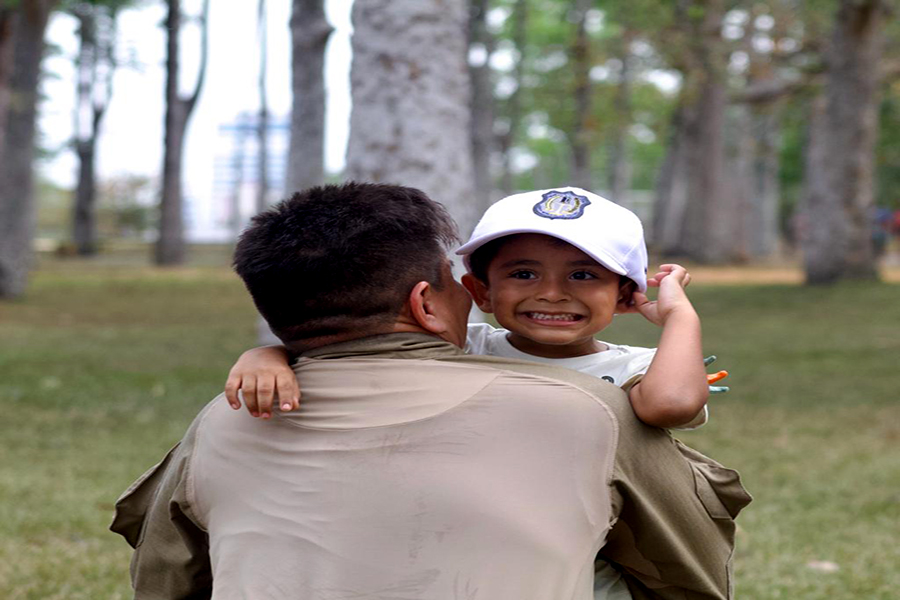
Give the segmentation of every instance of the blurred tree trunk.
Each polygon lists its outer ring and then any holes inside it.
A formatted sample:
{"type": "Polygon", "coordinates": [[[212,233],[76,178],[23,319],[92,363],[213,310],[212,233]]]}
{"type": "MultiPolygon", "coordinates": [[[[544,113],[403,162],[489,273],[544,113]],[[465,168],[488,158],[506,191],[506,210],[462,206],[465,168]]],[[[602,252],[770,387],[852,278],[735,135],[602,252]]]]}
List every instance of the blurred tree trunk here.
{"type": "Polygon", "coordinates": [[[750,225],[747,230],[749,237],[748,250],[752,258],[763,258],[772,256],[777,252],[780,240],[778,211],[780,192],[779,172],[780,168],[780,156],[779,158],[782,107],[780,103],[772,105],[753,108],[751,115],[754,129],[753,194],[750,209],[750,225]]]}
{"type": "MultiPolygon", "coordinates": [[[[24,293],[32,261],[32,245],[35,228],[35,212],[33,167],[40,68],[45,48],[44,35],[50,12],[55,6],[55,0],[31,0],[17,5],[12,14],[6,12],[6,31],[0,47],[0,53],[8,60],[9,53],[13,55],[12,68],[8,71],[7,114],[0,113],[0,117],[4,118],[3,137],[0,141],[0,245],[0,298],[14,298],[24,293]]],[[[0,70],[5,68],[0,60],[0,70]]]]}
{"type": "Polygon", "coordinates": [[[354,36],[351,75],[353,103],[347,158],[347,174],[350,179],[401,184],[419,188],[446,206],[457,222],[463,235],[469,235],[480,210],[472,199],[474,193],[470,130],[470,90],[467,55],[468,0],[356,0],[353,7],[354,36]]]}
{"type": "MultiPolygon", "coordinates": [[[[781,166],[780,159],[782,120],[786,98],[780,95],[761,103],[750,103],[749,108],[753,153],[750,173],[752,182],[746,229],[749,256],[756,259],[771,257],[778,251],[781,236],[779,220],[780,184],[779,174],[781,166]]],[[[776,83],[778,66],[771,56],[761,54],[753,43],[758,18],[752,13],[754,27],[748,29],[749,35],[745,35],[745,45],[750,62],[747,84],[750,88],[761,85],[772,88],[776,83]]],[[[786,12],[778,19],[786,21],[778,35],[788,35],[791,24],[786,12]]]]}
{"type": "Polygon", "coordinates": [[[608,189],[613,201],[627,205],[628,201],[626,196],[631,187],[631,163],[628,150],[628,134],[632,121],[632,88],[634,73],[631,46],[634,32],[627,28],[623,33],[617,54],[621,67],[613,101],[615,120],[613,124],[612,140],[610,144],[608,175],[608,189]]]}
{"type": "Polygon", "coordinates": [[[825,53],[826,75],[824,109],[816,123],[811,120],[810,157],[806,172],[807,185],[805,203],[808,231],[804,255],[806,279],[809,284],[829,283],[842,279],[877,279],[877,272],[872,243],[870,214],[874,200],[874,151],[878,125],[880,93],[880,67],[883,51],[883,33],[889,10],[888,3],[882,0],[841,0],[830,41],[825,53]]]}
{"type": "Polygon", "coordinates": [[[677,14],[685,40],[684,55],[681,64],[683,83],[677,117],[673,122],[673,140],[669,148],[674,155],[666,159],[658,190],[656,223],[661,229],[653,235],[662,254],[681,255],[700,262],[724,262],[733,258],[732,235],[730,218],[734,200],[724,183],[725,163],[726,54],[722,46],[721,27],[724,9],[722,0],[690,1],[679,2],[677,14]]]}
{"type": "Polygon", "coordinates": [[[501,188],[504,195],[509,195],[514,191],[512,157],[512,151],[520,125],[522,109],[521,95],[526,47],[528,8],[527,0],[516,0],[513,10],[512,42],[517,52],[516,62],[512,74],[515,85],[513,92],[506,100],[505,109],[504,129],[499,136],[499,148],[502,159],[502,167],[501,188]]]}
{"type": "Polygon", "coordinates": [[[292,109],[289,153],[286,178],[287,195],[324,182],[324,129],[325,111],[324,60],[326,46],[333,29],[327,22],[323,8],[323,0],[294,0],[290,24],[292,36],[292,109]]]}
{"type": "Polygon", "coordinates": [[[652,225],[652,244],[657,251],[666,256],[676,256],[685,254],[686,250],[682,247],[684,218],[688,202],[688,190],[686,178],[687,166],[687,157],[683,134],[685,114],[684,100],[680,100],[673,114],[664,159],[659,172],[657,182],[652,225]]]}
{"type": "Polygon", "coordinates": [[[591,61],[590,42],[586,27],[587,12],[591,8],[592,0],[574,0],[573,8],[576,29],[570,55],[573,67],[575,112],[573,128],[568,134],[571,148],[571,180],[573,185],[590,190],[592,186],[591,175],[591,84],[590,77],[591,61]]]}
{"type": "Polygon", "coordinates": [[[486,24],[486,16],[489,9],[489,0],[470,0],[469,39],[468,44],[470,51],[469,69],[472,87],[471,102],[471,135],[474,189],[476,201],[482,211],[491,204],[493,189],[493,181],[491,170],[494,142],[494,88],[490,65],[490,59],[494,49],[494,39],[486,24]],[[471,54],[474,50],[483,51],[483,61],[473,65],[471,54]]]}
{"type": "MultiPolygon", "coordinates": [[[[816,275],[835,272],[842,259],[843,251],[838,242],[838,235],[845,226],[843,210],[840,197],[828,190],[829,183],[827,174],[829,149],[825,141],[827,137],[826,97],[821,91],[807,103],[806,134],[804,149],[804,175],[801,205],[796,224],[803,250],[807,280],[811,280],[810,269],[816,275]]],[[[830,277],[837,278],[836,274],[830,277]]]]}
{"type": "Polygon", "coordinates": [[[10,82],[13,69],[14,47],[14,39],[13,35],[18,17],[18,13],[12,8],[4,4],[0,9],[0,163],[3,159],[2,154],[11,95],[10,90],[10,82]]]}
{"type": "Polygon", "coordinates": [[[259,35],[260,62],[259,67],[258,87],[260,104],[257,121],[257,142],[258,150],[257,173],[256,211],[261,212],[267,208],[268,204],[269,181],[268,166],[269,159],[268,154],[268,138],[269,116],[266,87],[267,67],[267,29],[265,0],[259,0],[258,5],[257,23],[259,35]]]}
{"type": "Polygon", "coordinates": [[[85,257],[97,253],[95,152],[101,124],[111,97],[113,74],[115,67],[114,53],[116,9],[114,5],[107,8],[87,3],[79,3],[69,9],[79,22],[80,49],[76,62],[77,81],[75,115],[75,134],[74,145],[79,164],[79,172],[75,194],[72,221],[72,235],[77,253],[85,257]]]}
{"type": "Polygon", "coordinates": [[[200,20],[202,40],[201,45],[201,60],[195,88],[190,96],[181,98],[178,88],[180,66],[179,53],[179,39],[182,19],[181,0],[167,0],[168,14],[166,21],[167,41],[166,76],[166,105],[163,171],[160,210],[159,235],[155,248],[154,260],[157,265],[182,265],[186,257],[186,247],[183,212],[183,188],[182,184],[183,154],[186,127],[199,96],[205,76],[208,54],[208,17],[209,0],[204,0],[200,20]]]}

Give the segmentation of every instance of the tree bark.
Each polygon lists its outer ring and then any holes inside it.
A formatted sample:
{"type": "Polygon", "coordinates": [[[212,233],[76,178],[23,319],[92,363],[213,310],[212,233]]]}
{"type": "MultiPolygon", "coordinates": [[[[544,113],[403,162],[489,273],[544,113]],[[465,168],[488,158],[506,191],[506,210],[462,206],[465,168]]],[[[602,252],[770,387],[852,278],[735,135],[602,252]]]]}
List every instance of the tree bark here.
{"type": "Polygon", "coordinates": [[[267,30],[265,0],[258,0],[258,23],[260,54],[258,85],[260,104],[257,119],[257,143],[258,149],[257,172],[256,212],[262,212],[267,208],[268,204],[269,181],[268,166],[269,157],[268,152],[268,137],[269,117],[266,82],[267,72],[267,30]]]}
{"type": "Polygon", "coordinates": [[[494,145],[494,93],[490,59],[494,49],[494,39],[486,24],[486,17],[489,7],[489,0],[470,0],[469,48],[482,47],[485,55],[483,64],[469,64],[470,77],[472,85],[471,105],[472,121],[471,134],[473,173],[473,181],[476,201],[482,211],[491,204],[493,189],[493,180],[491,170],[491,163],[494,145]]]}
{"type": "Polygon", "coordinates": [[[765,258],[774,255],[778,250],[780,236],[778,212],[780,191],[779,175],[780,165],[779,155],[781,123],[781,106],[776,104],[762,107],[751,107],[751,113],[754,125],[754,141],[755,145],[754,166],[754,197],[751,208],[751,219],[749,252],[753,258],[765,258]]]}
{"type": "Polygon", "coordinates": [[[807,210],[810,232],[804,259],[807,282],[811,284],[829,283],[842,279],[878,279],[871,234],[871,211],[874,200],[874,151],[878,125],[880,93],[880,64],[883,51],[883,37],[889,6],[882,0],[842,0],[835,18],[834,27],[826,54],[825,105],[820,134],[809,141],[824,146],[811,149],[824,168],[822,172],[812,171],[815,165],[809,164],[807,210]]]}
{"type": "Polygon", "coordinates": [[[473,173],[470,146],[470,89],[466,56],[468,0],[356,0],[353,9],[354,34],[351,76],[353,103],[347,158],[347,172],[350,179],[401,184],[419,188],[446,206],[457,222],[463,235],[468,235],[479,215],[477,205],[473,201],[473,173]]]}
{"type": "Polygon", "coordinates": [[[15,298],[24,293],[32,263],[32,245],[35,229],[35,212],[33,167],[40,68],[45,47],[44,35],[49,15],[55,4],[54,0],[34,0],[19,3],[12,18],[11,37],[13,65],[9,75],[9,105],[5,118],[5,135],[1,141],[0,160],[0,298],[15,298]]]}
{"type": "Polygon", "coordinates": [[[2,154],[6,132],[7,119],[11,97],[10,82],[13,69],[14,47],[14,39],[13,34],[16,28],[18,18],[18,13],[11,8],[0,8],[0,163],[3,159],[2,154]]]}
{"type": "Polygon", "coordinates": [[[685,2],[679,4],[681,26],[687,38],[687,46],[682,67],[684,81],[677,118],[673,123],[674,140],[668,150],[677,154],[666,160],[667,175],[660,180],[658,205],[666,216],[655,221],[662,231],[656,231],[654,237],[663,253],[668,255],[679,254],[700,262],[724,262],[733,258],[733,236],[729,220],[734,198],[724,184],[725,162],[725,111],[727,100],[725,76],[725,58],[720,31],[724,8],[721,0],[709,0],[701,3],[685,2]]]}
{"type": "Polygon", "coordinates": [[[843,255],[846,251],[841,242],[846,238],[844,230],[846,226],[839,196],[827,189],[830,184],[828,172],[830,150],[825,141],[827,137],[826,96],[822,93],[815,96],[808,104],[806,134],[803,194],[796,225],[804,255],[804,265],[807,282],[812,283],[832,282],[838,279],[843,255]]]}
{"type": "Polygon", "coordinates": [[[512,75],[515,82],[515,88],[506,102],[506,127],[499,137],[499,143],[502,160],[502,169],[501,188],[504,195],[510,195],[514,190],[512,162],[512,149],[515,144],[521,120],[521,89],[523,85],[523,77],[527,39],[528,4],[526,0],[516,0],[512,13],[513,24],[512,41],[517,51],[518,55],[512,75]]]}
{"type": "Polygon", "coordinates": [[[182,170],[185,132],[189,118],[195,106],[204,81],[208,54],[208,16],[209,0],[204,0],[201,19],[202,36],[201,61],[197,81],[192,95],[186,98],[179,96],[178,87],[180,66],[179,55],[179,38],[181,22],[181,0],[167,0],[169,9],[166,24],[167,35],[166,84],[166,108],[162,190],[161,194],[159,236],[155,246],[154,258],[157,265],[181,265],[186,257],[186,243],[184,235],[182,170]]]}
{"type": "Polygon", "coordinates": [[[673,114],[665,155],[658,177],[651,232],[649,241],[657,252],[665,256],[677,256],[687,253],[683,245],[683,233],[685,214],[688,202],[688,191],[687,180],[688,172],[685,142],[685,127],[686,111],[683,100],[679,100],[679,104],[673,114]]]}
{"type": "Polygon", "coordinates": [[[302,189],[321,184],[324,180],[324,143],[325,91],[323,71],[326,46],[333,29],[326,20],[322,0],[294,0],[290,24],[292,35],[292,87],[293,99],[290,140],[285,192],[289,195],[302,189]]]}
{"type": "Polygon", "coordinates": [[[79,164],[79,173],[75,194],[72,221],[72,236],[78,255],[87,256],[95,254],[98,248],[96,220],[96,179],[95,170],[96,144],[102,120],[111,97],[113,72],[115,67],[113,54],[115,38],[115,7],[105,10],[97,6],[82,3],[72,11],[79,21],[80,48],[76,66],[77,78],[74,145],[79,164]],[[101,63],[105,64],[105,73],[101,73],[101,63]]]}
{"type": "Polygon", "coordinates": [[[613,127],[613,138],[610,146],[608,187],[613,201],[627,205],[629,200],[625,197],[631,187],[631,164],[628,148],[628,132],[632,122],[632,87],[634,74],[632,65],[633,59],[631,52],[632,32],[627,30],[623,33],[619,55],[621,68],[613,102],[613,107],[616,118],[613,127]]]}
{"type": "Polygon", "coordinates": [[[576,29],[571,52],[574,80],[574,88],[573,93],[575,104],[573,129],[569,134],[572,161],[571,180],[574,185],[588,190],[592,188],[590,143],[591,139],[591,86],[590,75],[591,63],[590,42],[586,28],[586,16],[591,4],[591,0],[574,0],[573,8],[576,18],[576,29]]]}

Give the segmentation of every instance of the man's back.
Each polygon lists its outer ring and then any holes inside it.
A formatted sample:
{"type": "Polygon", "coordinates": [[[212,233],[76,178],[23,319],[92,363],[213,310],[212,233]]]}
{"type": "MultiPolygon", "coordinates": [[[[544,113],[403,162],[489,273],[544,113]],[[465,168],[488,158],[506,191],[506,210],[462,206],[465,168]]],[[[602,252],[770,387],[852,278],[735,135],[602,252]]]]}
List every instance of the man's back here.
{"type": "Polygon", "coordinates": [[[388,334],[325,347],[297,366],[304,394],[300,411],[267,421],[232,412],[220,398],[208,405],[173,452],[121,496],[112,528],[136,548],[131,569],[137,600],[181,598],[364,599],[590,599],[596,551],[622,567],[634,599],[698,600],[729,598],[735,515],[750,500],[734,472],[678,444],[664,431],[639,424],[620,388],[582,374],[545,365],[464,355],[453,345],[419,334],[388,334]]]}
{"type": "Polygon", "coordinates": [[[482,367],[425,360],[349,359],[304,361],[297,370],[305,394],[299,411],[268,422],[234,415],[223,401],[209,408],[197,434],[192,464],[195,514],[208,531],[216,598],[261,597],[259,590],[271,590],[271,598],[503,598],[590,598],[594,557],[604,541],[610,520],[609,483],[616,439],[613,415],[593,397],[578,389],[541,378],[482,367]]]}

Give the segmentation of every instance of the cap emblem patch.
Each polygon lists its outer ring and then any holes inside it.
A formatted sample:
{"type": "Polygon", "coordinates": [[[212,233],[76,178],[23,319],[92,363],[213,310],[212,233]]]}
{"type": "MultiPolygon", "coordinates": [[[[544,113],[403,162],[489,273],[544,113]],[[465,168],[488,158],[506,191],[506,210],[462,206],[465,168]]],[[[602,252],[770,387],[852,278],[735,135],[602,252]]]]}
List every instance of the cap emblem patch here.
{"type": "Polygon", "coordinates": [[[576,194],[570,191],[560,191],[552,190],[542,195],[542,200],[536,204],[533,208],[534,213],[542,217],[552,219],[576,219],[582,216],[586,207],[592,203],[587,197],[576,194]]]}

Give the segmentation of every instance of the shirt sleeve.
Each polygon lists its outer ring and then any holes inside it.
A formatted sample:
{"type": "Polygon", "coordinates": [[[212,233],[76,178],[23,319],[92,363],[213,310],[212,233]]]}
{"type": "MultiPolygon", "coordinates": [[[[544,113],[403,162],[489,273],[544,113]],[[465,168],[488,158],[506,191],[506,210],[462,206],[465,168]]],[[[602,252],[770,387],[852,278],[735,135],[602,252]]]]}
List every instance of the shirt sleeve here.
{"type": "Polygon", "coordinates": [[[192,428],[184,440],[169,452],[165,458],[136,481],[117,501],[115,517],[110,529],[122,535],[134,549],[131,565],[131,576],[136,600],[199,600],[212,597],[212,576],[209,558],[208,537],[193,517],[188,496],[188,472],[191,447],[192,428]]]}
{"type": "Polygon", "coordinates": [[[741,484],[738,474],[676,441],[664,430],[646,426],[625,411],[619,411],[620,439],[612,485],[613,514],[617,516],[599,556],[619,565],[634,600],[728,600],[733,598],[732,563],[736,516],[751,499],[741,484]]]}
{"type": "MultiPolygon", "coordinates": [[[[631,388],[641,381],[643,377],[646,373],[656,353],[656,349],[628,347],[628,350],[634,354],[634,357],[627,363],[626,370],[625,380],[621,388],[627,392],[630,392],[631,388]]],[[[678,430],[691,430],[699,428],[706,424],[709,417],[708,408],[706,405],[687,423],[681,426],[672,428],[678,430]]]]}

